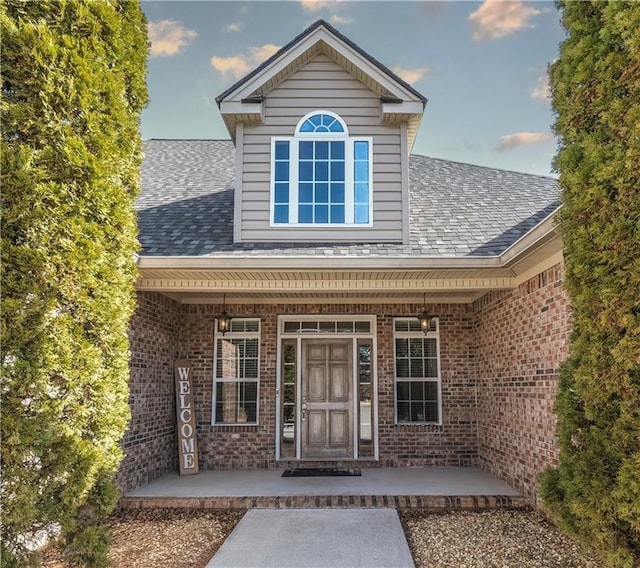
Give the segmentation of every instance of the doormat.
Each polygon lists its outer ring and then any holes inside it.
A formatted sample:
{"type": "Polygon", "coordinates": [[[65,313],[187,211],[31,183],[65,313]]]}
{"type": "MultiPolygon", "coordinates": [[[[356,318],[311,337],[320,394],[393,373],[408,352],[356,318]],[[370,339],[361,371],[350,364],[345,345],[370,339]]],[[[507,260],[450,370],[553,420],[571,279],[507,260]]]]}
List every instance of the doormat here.
{"type": "Polygon", "coordinates": [[[359,468],[289,468],[283,472],[282,477],[331,477],[354,476],[361,476],[361,472],[359,468]]]}

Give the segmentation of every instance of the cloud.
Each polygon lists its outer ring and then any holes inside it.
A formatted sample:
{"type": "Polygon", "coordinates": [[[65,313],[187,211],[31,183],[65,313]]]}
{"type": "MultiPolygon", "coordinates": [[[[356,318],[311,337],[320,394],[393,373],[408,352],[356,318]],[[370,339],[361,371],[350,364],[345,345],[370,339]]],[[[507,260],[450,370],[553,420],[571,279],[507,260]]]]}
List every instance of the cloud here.
{"type": "Polygon", "coordinates": [[[339,24],[346,25],[352,23],[352,20],[349,18],[337,15],[332,15],[329,19],[329,23],[333,25],[341,25],[339,24]]]}
{"type": "Polygon", "coordinates": [[[281,48],[272,44],[266,44],[260,47],[251,47],[248,55],[244,54],[240,54],[228,57],[223,57],[213,56],[210,60],[211,66],[225,76],[229,74],[238,79],[245,75],[281,48]]]}
{"type": "Polygon", "coordinates": [[[304,9],[311,11],[318,11],[322,9],[330,6],[334,4],[340,0],[300,0],[300,3],[304,9]]]}
{"type": "Polygon", "coordinates": [[[407,83],[412,84],[416,82],[422,78],[431,74],[432,70],[428,67],[405,68],[398,66],[394,66],[390,68],[394,73],[407,82],[407,83]]]}
{"type": "Polygon", "coordinates": [[[539,9],[532,6],[526,6],[522,1],[498,0],[487,0],[469,16],[473,30],[473,41],[480,41],[498,39],[515,33],[525,28],[534,27],[529,22],[533,17],[549,11],[545,9],[539,9]]]}
{"type": "Polygon", "coordinates": [[[544,73],[543,75],[539,76],[536,85],[533,89],[530,94],[531,98],[538,99],[545,101],[550,100],[551,93],[548,74],[544,73]]]}
{"type": "Polygon", "coordinates": [[[196,31],[185,28],[181,22],[170,20],[161,20],[147,23],[149,41],[151,42],[150,53],[150,57],[167,56],[171,56],[179,53],[195,39],[198,35],[196,31]]]}
{"type": "Polygon", "coordinates": [[[518,147],[523,146],[547,142],[553,139],[552,135],[548,133],[520,132],[501,136],[499,145],[494,149],[498,152],[505,152],[513,150],[518,147]]]}
{"type": "Polygon", "coordinates": [[[240,31],[242,27],[241,23],[237,22],[236,22],[229,24],[225,27],[225,31],[230,32],[238,32],[240,31]]]}

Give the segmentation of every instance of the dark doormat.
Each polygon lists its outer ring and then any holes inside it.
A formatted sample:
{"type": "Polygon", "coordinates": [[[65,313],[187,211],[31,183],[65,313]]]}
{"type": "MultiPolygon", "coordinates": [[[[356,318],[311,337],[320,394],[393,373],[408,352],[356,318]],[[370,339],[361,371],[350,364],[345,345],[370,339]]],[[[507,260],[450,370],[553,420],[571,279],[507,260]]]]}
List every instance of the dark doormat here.
{"type": "Polygon", "coordinates": [[[289,468],[283,472],[282,477],[331,477],[338,476],[336,477],[349,476],[361,476],[361,472],[359,468],[289,468]]]}

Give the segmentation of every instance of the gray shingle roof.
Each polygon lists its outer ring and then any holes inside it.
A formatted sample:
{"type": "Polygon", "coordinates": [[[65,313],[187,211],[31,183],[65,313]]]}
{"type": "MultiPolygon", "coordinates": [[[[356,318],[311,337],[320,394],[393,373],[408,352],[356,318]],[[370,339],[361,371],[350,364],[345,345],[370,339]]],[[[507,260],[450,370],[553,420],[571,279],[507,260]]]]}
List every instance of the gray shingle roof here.
{"type": "Polygon", "coordinates": [[[143,248],[140,254],[147,256],[278,255],[395,256],[493,256],[501,253],[559,207],[559,186],[554,178],[488,168],[415,155],[410,157],[410,243],[406,245],[383,243],[241,243],[233,244],[233,199],[235,152],[232,142],[227,140],[149,140],[144,142],[141,191],[136,204],[139,221],[139,238],[143,248]]]}

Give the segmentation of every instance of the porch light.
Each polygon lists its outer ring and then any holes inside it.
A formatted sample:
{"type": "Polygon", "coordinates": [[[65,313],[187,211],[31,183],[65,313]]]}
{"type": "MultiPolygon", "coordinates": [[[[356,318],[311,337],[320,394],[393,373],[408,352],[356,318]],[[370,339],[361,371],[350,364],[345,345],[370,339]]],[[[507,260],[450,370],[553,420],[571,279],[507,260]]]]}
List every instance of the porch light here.
{"type": "Polygon", "coordinates": [[[228,331],[230,326],[231,318],[226,311],[226,294],[223,294],[223,308],[222,313],[218,316],[217,321],[217,331],[223,335],[228,331]]]}
{"type": "Polygon", "coordinates": [[[431,316],[427,313],[426,308],[426,293],[423,293],[423,311],[418,317],[420,323],[421,329],[426,336],[430,328],[431,324],[431,316]]]}

